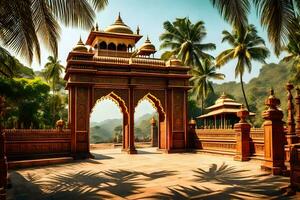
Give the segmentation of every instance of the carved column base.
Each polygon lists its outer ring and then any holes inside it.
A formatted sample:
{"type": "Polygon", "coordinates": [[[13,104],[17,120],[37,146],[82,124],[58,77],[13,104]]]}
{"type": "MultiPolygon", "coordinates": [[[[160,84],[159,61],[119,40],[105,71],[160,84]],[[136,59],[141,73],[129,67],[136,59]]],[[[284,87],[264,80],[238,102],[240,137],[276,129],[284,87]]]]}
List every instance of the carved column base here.
{"type": "Polygon", "coordinates": [[[261,164],[261,169],[265,171],[271,172],[272,175],[281,175],[285,174],[287,170],[286,167],[287,166],[272,166],[273,162],[264,161],[266,162],[262,165],[261,164]]]}
{"type": "Polygon", "coordinates": [[[137,154],[137,150],[134,148],[130,148],[132,149],[127,149],[127,153],[130,154],[137,154]]]}
{"type": "Polygon", "coordinates": [[[292,135],[286,135],[287,144],[289,145],[294,144],[298,142],[298,136],[294,134],[290,134],[292,135]]]}
{"type": "Polygon", "coordinates": [[[248,161],[251,159],[249,157],[245,157],[241,155],[235,155],[234,158],[235,161],[248,161]]]}

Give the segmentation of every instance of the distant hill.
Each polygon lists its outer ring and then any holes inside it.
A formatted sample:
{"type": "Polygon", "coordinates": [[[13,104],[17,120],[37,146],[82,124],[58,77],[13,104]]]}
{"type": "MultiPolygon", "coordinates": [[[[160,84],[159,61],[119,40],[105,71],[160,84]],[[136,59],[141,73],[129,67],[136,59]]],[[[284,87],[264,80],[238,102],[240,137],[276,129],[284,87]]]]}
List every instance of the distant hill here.
{"type": "MultiPolygon", "coordinates": [[[[91,122],[90,127],[90,135],[91,143],[93,143],[112,142],[114,138],[115,134],[116,131],[120,132],[118,131],[120,130],[115,130],[117,126],[118,127],[122,126],[122,119],[108,119],[101,122],[91,122]]],[[[142,116],[135,120],[135,137],[139,140],[149,140],[150,136],[150,125],[151,127],[150,121],[153,115],[155,115],[156,120],[157,118],[158,117],[154,114],[156,113],[149,114],[149,113],[142,116]]]]}
{"type": "MultiPolygon", "coordinates": [[[[256,113],[256,118],[251,122],[256,126],[260,127],[263,121],[261,114],[265,108],[264,101],[269,96],[269,92],[270,88],[274,88],[275,96],[281,100],[281,109],[286,113],[287,105],[287,91],[285,90],[285,86],[288,81],[291,74],[290,67],[286,64],[275,64],[273,63],[262,66],[258,77],[251,79],[249,83],[245,84],[245,89],[249,105],[251,111],[256,113]]],[[[240,83],[236,82],[227,82],[222,84],[214,84],[214,87],[216,95],[210,95],[206,101],[206,107],[212,105],[217,98],[224,92],[238,101],[245,104],[241,89],[240,83]]]]}

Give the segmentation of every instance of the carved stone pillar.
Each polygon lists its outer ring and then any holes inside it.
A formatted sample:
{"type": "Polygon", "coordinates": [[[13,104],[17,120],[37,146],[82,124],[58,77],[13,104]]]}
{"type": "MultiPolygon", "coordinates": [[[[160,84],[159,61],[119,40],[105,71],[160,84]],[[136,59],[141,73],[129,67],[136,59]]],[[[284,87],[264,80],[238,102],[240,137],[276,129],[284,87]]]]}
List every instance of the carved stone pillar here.
{"type": "Polygon", "coordinates": [[[191,119],[188,123],[188,132],[189,136],[188,139],[189,137],[188,141],[189,147],[187,148],[191,148],[191,149],[196,147],[195,142],[196,144],[196,121],[193,119],[191,119]]]}
{"type": "Polygon", "coordinates": [[[4,114],[4,98],[0,96],[0,188],[5,188],[7,187],[8,173],[8,165],[6,155],[6,151],[5,142],[6,144],[5,137],[5,133],[3,132],[2,123],[2,118],[4,114]]]}
{"type": "Polygon", "coordinates": [[[154,117],[153,116],[150,122],[151,124],[151,146],[154,147],[158,147],[158,128],[156,124],[156,121],[154,117]]]}
{"type": "Polygon", "coordinates": [[[294,108],[292,92],[291,91],[294,87],[291,83],[287,83],[286,88],[288,92],[288,96],[287,94],[288,100],[288,105],[287,110],[288,108],[287,126],[287,131],[286,136],[287,144],[290,145],[295,143],[299,140],[298,139],[295,133],[295,125],[294,112],[294,108]]]}
{"type": "Polygon", "coordinates": [[[271,171],[273,175],[282,174],[286,169],[284,164],[285,156],[285,138],[282,117],[283,119],[283,112],[277,108],[280,104],[280,100],[275,97],[273,89],[271,89],[269,97],[265,100],[265,104],[269,108],[263,112],[262,115],[265,120],[263,124],[264,130],[264,160],[265,160],[261,168],[265,170],[271,171]]]}
{"type": "Polygon", "coordinates": [[[234,160],[241,161],[247,161],[249,160],[250,152],[250,131],[251,127],[250,124],[248,124],[246,120],[247,116],[249,116],[249,111],[245,109],[243,105],[242,105],[240,110],[237,113],[237,115],[240,119],[239,123],[235,123],[234,127],[236,134],[236,155],[234,156],[234,160]]]}
{"type": "Polygon", "coordinates": [[[128,108],[129,116],[129,120],[128,118],[129,124],[129,146],[127,152],[127,153],[132,154],[136,154],[137,152],[136,148],[135,150],[134,139],[135,141],[134,132],[134,113],[135,109],[134,102],[134,88],[131,86],[129,89],[129,110],[128,108]]]}
{"type": "Polygon", "coordinates": [[[296,110],[296,125],[295,132],[298,137],[298,141],[299,143],[300,131],[300,90],[298,87],[296,88],[297,94],[295,98],[296,110]]]}

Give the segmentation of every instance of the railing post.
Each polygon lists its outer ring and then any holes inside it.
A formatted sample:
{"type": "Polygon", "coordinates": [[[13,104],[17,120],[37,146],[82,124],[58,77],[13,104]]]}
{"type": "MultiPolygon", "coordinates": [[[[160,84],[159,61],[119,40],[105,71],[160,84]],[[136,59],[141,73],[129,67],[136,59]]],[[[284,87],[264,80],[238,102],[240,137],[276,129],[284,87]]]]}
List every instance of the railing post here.
{"type": "Polygon", "coordinates": [[[296,88],[297,94],[295,98],[296,110],[296,127],[295,129],[297,130],[295,130],[297,137],[298,135],[298,139],[299,141],[300,133],[300,90],[298,87],[296,88]]]}
{"type": "Polygon", "coordinates": [[[286,86],[287,92],[288,90],[288,96],[287,94],[288,99],[288,103],[287,107],[288,111],[287,122],[287,131],[286,135],[287,145],[290,145],[296,143],[298,140],[297,136],[295,133],[295,125],[294,112],[294,108],[292,92],[291,91],[294,87],[291,83],[287,83],[286,86]]]}
{"type": "Polygon", "coordinates": [[[158,129],[156,123],[156,121],[154,117],[153,116],[150,122],[151,124],[151,146],[154,147],[158,147],[158,129]]]}
{"type": "Polygon", "coordinates": [[[189,143],[189,148],[192,149],[196,147],[196,122],[194,119],[191,119],[188,123],[188,128],[189,140],[188,145],[189,143]]]}
{"type": "Polygon", "coordinates": [[[277,108],[280,104],[280,100],[275,97],[273,89],[270,90],[270,96],[265,100],[265,104],[269,108],[263,112],[262,115],[265,120],[263,124],[264,130],[264,164],[260,167],[264,170],[271,171],[273,175],[278,175],[283,173],[286,169],[284,164],[285,156],[285,138],[282,117],[283,119],[283,112],[277,108]]]}
{"type": "Polygon", "coordinates": [[[8,179],[8,166],[6,156],[5,138],[5,134],[2,127],[2,120],[4,113],[4,97],[1,97],[0,95],[0,195],[1,199],[5,199],[6,195],[5,188],[7,187],[8,179]]]}
{"type": "Polygon", "coordinates": [[[237,115],[240,119],[239,123],[237,123],[234,125],[234,129],[236,133],[236,155],[234,156],[234,160],[241,161],[248,161],[250,156],[250,131],[251,127],[250,124],[247,123],[246,119],[249,115],[249,111],[245,109],[243,105],[242,105],[240,110],[237,113],[237,115]]]}

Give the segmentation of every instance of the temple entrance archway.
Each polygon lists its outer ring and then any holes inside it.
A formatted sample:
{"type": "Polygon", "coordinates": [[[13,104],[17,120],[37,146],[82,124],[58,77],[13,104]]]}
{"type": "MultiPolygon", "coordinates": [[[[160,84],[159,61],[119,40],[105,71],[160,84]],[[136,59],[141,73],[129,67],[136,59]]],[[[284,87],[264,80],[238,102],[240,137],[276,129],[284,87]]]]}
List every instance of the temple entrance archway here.
{"type": "Polygon", "coordinates": [[[91,111],[97,100],[107,96],[115,100],[122,109],[124,116],[124,140],[123,149],[129,153],[136,153],[134,142],[134,116],[135,108],[141,99],[146,98],[156,106],[159,117],[158,123],[159,131],[159,148],[167,152],[175,152],[186,151],[188,146],[187,125],[187,92],[190,88],[189,83],[190,76],[187,72],[191,69],[187,66],[183,66],[179,60],[174,57],[172,57],[167,61],[149,57],[156,52],[155,47],[148,38],[140,48],[136,47],[137,42],[142,38],[138,31],[134,34],[127,25],[118,26],[124,23],[119,15],[116,21],[118,27],[113,25],[103,31],[97,28],[92,28],[85,45],[80,39],[77,45],[69,54],[67,60],[65,79],[68,82],[66,87],[69,92],[69,115],[68,124],[71,129],[71,147],[74,157],[87,157],[89,155],[89,124],[91,111]],[[132,46],[137,52],[123,51],[126,49],[131,49],[132,46]],[[123,45],[118,47],[118,43],[123,45]]]}

